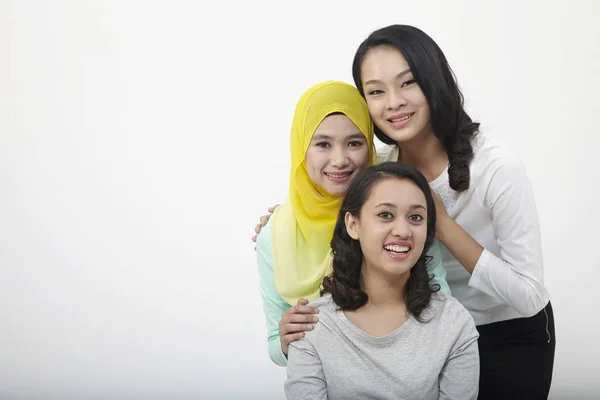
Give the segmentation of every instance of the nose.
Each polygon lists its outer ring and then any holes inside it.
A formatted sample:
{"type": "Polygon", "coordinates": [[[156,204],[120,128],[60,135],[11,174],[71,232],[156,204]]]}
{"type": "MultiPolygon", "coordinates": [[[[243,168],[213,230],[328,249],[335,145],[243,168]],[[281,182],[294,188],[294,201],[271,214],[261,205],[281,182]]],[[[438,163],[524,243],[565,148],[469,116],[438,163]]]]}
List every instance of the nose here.
{"type": "Polygon", "coordinates": [[[410,238],[412,236],[412,232],[410,228],[410,224],[406,220],[402,218],[399,218],[394,221],[394,225],[392,229],[392,235],[393,235],[405,240],[410,238]]]}
{"type": "Polygon", "coordinates": [[[388,91],[387,102],[387,108],[390,110],[395,110],[400,108],[406,105],[407,103],[406,99],[403,94],[401,89],[393,89],[388,91]]]}
{"type": "Polygon", "coordinates": [[[333,150],[331,154],[331,165],[336,168],[341,170],[345,168],[349,164],[349,160],[347,152],[347,146],[337,146],[333,150]]]}

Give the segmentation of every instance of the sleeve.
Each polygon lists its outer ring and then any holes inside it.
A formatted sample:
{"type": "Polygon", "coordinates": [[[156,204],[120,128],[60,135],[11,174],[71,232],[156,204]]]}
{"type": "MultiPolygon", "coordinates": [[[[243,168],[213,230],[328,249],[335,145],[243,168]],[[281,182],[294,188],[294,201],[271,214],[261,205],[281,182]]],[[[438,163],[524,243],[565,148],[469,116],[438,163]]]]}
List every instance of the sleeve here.
{"type": "Polygon", "coordinates": [[[477,400],[479,389],[480,363],[479,358],[478,344],[477,340],[479,336],[472,318],[466,309],[463,310],[464,318],[457,318],[462,322],[460,327],[456,342],[453,346],[439,377],[439,400],[477,400]]]}
{"type": "Polygon", "coordinates": [[[396,162],[398,159],[398,146],[385,145],[377,149],[377,154],[379,164],[386,162],[396,162]]]}
{"type": "Polygon", "coordinates": [[[306,399],[317,400],[325,400],[328,398],[326,382],[322,366],[321,361],[313,345],[305,338],[304,338],[290,344],[289,349],[289,360],[287,368],[287,379],[284,385],[285,394],[288,400],[302,400],[306,399]]]}
{"type": "Polygon", "coordinates": [[[473,271],[469,285],[491,296],[500,298],[524,317],[531,317],[544,307],[547,299],[543,283],[543,266],[540,230],[532,188],[524,167],[519,163],[501,165],[494,173],[489,182],[486,192],[482,194],[485,206],[490,210],[494,233],[500,250],[500,257],[496,256],[488,250],[484,249],[473,271]]]}
{"type": "Polygon", "coordinates": [[[257,239],[257,258],[260,287],[260,291],[263,302],[263,308],[267,323],[268,339],[268,349],[271,360],[278,365],[282,366],[286,366],[287,362],[287,356],[282,352],[279,336],[279,323],[282,314],[291,306],[281,298],[276,288],[274,278],[274,271],[272,261],[272,256],[270,234],[270,226],[268,223],[262,230],[257,239]]]}
{"type": "Polygon", "coordinates": [[[440,292],[441,292],[451,297],[451,291],[447,282],[446,277],[446,271],[444,267],[443,267],[441,251],[440,250],[440,245],[436,239],[426,254],[431,257],[427,266],[428,273],[431,278],[430,282],[430,286],[437,284],[440,286],[440,292]]]}

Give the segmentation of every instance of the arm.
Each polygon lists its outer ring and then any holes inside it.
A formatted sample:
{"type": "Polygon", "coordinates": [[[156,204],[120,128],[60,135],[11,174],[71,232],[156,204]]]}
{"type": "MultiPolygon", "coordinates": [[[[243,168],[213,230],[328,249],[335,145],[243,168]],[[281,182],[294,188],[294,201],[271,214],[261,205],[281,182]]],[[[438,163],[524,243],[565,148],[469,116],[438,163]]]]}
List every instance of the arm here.
{"type": "Polygon", "coordinates": [[[439,239],[466,269],[472,273],[469,285],[491,296],[500,298],[524,317],[531,317],[544,307],[546,299],[543,284],[543,269],[541,243],[537,214],[532,189],[524,168],[520,163],[502,165],[490,179],[487,189],[484,193],[479,193],[484,203],[490,211],[495,235],[500,249],[500,257],[497,257],[478,243],[444,212],[440,222],[439,239]]]}
{"type": "Polygon", "coordinates": [[[450,354],[439,376],[439,400],[473,400],[477,399],[479,388],[479,383],[480,365],[477,338],[478,334],[472,319],[466,310],[464,310],[465,318],[460,318],[463,322],[458,338],[452,349],[450,354]]]}
{"type": "Polygon", "coordinates": [[[270,235],[270,226],[266,226],[263,230],[262,234],[259,234],[257,240],[257,256],[260,285],[260,290],[263,302],[263,308],[267,323],[269,356],[273,362],[281,366],[286,366],[287,362],[287,358],[281,348],[281,344],[279,336],[279,322],[282,315],[290,306],[279,295],[275,285],[272,258],[270,235]]]}
{"type": "Polygon", "coordinates": [[[306,399],[315,400],[326,400],[328,399],[326,382],[320,359],[316,351],[310,342],[304,338],[291,344],[289,348],[289,361],[287,369],[287,379],[284,385],[285,393],[288,400],[293,400],[297,399],[302,400],[306,399]]]}
{"type": "Polygon", "coordinates": [[[440,287],[440,292],[444,293],[451,296],[451,291],[448,285],[446,278],[446,271],[442,263],[442,256],[440,250],[439,243],[435,240],[427,253],[428,256],[432,257],[427,265],[427,270],[430,277],[433,277],[430,281],[430,287],[437,283],[440,287]]]}

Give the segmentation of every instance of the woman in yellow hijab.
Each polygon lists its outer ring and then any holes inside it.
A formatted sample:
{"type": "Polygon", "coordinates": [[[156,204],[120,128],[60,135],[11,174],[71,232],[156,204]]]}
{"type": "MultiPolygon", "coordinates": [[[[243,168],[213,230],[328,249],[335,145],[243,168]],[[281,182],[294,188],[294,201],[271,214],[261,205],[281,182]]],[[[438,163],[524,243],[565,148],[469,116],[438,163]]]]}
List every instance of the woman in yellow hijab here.
{"type": "MultiPolygon", "coordinates": [[[[317,310],[307,305],[308,301],[318,298],[323,278],[331,272],[330,242],[342,199],[351,180],[360,169],[377,163],[377,156],[375,151],[373,126],[365,100],[355,87],[342,82],[329,81],[311,87],[301,97],[296,107],[290,136],[291,164],[288,200],[283,205],[278,207],[257,238],[258,269],[264,310],[267,322],[269,355],[276,364],[285,366],[287,362],[287,349],[289,343],[299,339],[318,321],[317,310]]],[[[443,291],[448,291],[440,254],[430,254],[433,258],[427,269],[434,277],[430,284],[439,284],[443,291]]]]}
{"type": "MultiPolygon", "coordinates": [[[[261,290],[269,335],[269,353],[272,360],[279,365],[286,365],[287,343],[282,344],[279,337],[279,323],[283,313],[302,299],[312,300],[318,298],[322,280],[330,271],[330,242],[343,195],[351,180],[358,170],[376,163],[373,127],[366,103],[356,88],[343,82],[329,81],[314,86],[307,90],[297,103],[290,136],[291,164],[288,200],[278,208],[257,239],[258,264],[261,290]]],[[[295,319],[312,320],[313,316],[310,312],[303,315],[294,315],[295,319]]],[[[310,311],[304,300],[297,308],[310,311]]]]}

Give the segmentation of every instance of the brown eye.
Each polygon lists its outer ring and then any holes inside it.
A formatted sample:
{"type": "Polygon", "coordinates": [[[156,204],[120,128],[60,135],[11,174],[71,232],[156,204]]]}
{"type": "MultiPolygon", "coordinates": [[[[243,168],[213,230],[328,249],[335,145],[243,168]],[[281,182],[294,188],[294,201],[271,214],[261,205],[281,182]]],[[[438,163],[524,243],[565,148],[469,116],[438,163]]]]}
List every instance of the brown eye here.
{"type": "Polygon", "coordinates": [[[424,217],[419,214],[413,214],[409,216],[408,219],[413,222],[420,222],[424,220],[424,217]]]}
{"type": "Polygon", "coordinates": [[[393,215],[391,213],[387,212],[382,212],[378,214],[378,216],[384,219],[392,219],[393,217],[393,215]]]}
{"type": "Polygon", "coordinates": [[[412,84],[416,82],[416,80],[415,79],[411,79],[407,81],[402,84],[401,87],[405,87],[412,84]]]}

